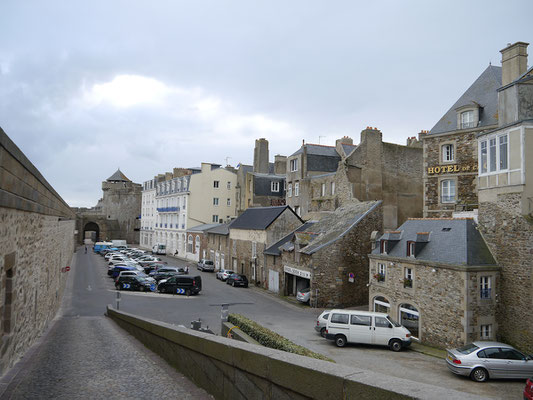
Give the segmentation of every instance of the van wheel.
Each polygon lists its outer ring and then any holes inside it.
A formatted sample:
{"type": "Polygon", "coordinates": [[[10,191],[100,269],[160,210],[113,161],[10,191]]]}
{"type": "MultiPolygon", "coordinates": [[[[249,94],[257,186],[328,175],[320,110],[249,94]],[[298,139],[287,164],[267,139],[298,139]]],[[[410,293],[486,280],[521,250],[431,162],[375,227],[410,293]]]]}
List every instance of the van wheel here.
{"type": "Polygon", "coordinates": [[[478,367],[473,370],[470,376],[472,377],[470,378],[477,382],[483,382],[487,380],[488,378],[488,372],[484,368],[478,367]]]}
{"type": "Polygon", "coordinates": [[[322,329],[321,327],[320,333],[321,337],[325,338],[326,334],[326,329],[324,326],[322,329]]]}
{"type": "Polygon", "coordinates": [[[343,335],[337,335],[335,338],[335,343],[337,347],[343,347],[345,346],[347,341],[345,336],[343,335]]]}
{"type": "Polygon", "coordinates": [[[390,350],[397,352],[398,352],[402,349],[402,345],[401,341],[397,339],[392,339],[389,344],[390,350]]]}

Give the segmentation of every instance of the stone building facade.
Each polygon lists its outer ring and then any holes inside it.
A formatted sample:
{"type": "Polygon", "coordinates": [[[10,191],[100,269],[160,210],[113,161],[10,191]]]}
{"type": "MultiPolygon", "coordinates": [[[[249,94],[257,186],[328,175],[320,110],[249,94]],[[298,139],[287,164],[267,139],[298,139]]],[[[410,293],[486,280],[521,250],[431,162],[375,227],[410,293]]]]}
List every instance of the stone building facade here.
{"type": "Polygon", "coordinates": [[[472,219],[410,219],[395,231],[386,233],[378,239],[370,257],[370,280],[369,307],[371,311],[386,312],[410,330],[413,337],[428,345],[439,347],[457,347],[475,340],[496,340],[500,325],[496,320],[496,307],[501,285],[500,280],[500,270],[472,219]]]}
{"type": "Polygon", "coordinates": [[[168,253],[170,254],[174,254],[197,262],[202,259],[212,259],[209,257],[208,244],[208,230],[220,224],[202,224],[188,229],[186,233],[187,241],[187,245],[185,249],[185,253],[181,254],[175,250],[174,253],[168,253]]]}
{"type": "Polygon", "coordinates": [[[226,269],[230,269],[231,256],[230,255],[229,223],[224,223],[212,228],[207,231],[207,258],[215,262],[215,270],[226,269]]]}
{"type": "Polygon", "coordinates": [[[6,134],[0,128],[0,318],[0,330],[2,337],[0,348],[0,374],[2,374],[16,362],[45,330],[48,324],[55,316],[60,306],[68,275],[66,267],[70,265],[75,247],[75,214],[6,134]]]}
{"type": "Polygon", "coordinates": [[[347,204],[326,215],[319,221],[313,223],[309,221],[307,226],[296,230],[288,241],[270,246],[266,252],[268,274],[279,278],[279,282],[269,282],[269,287],[279,285],[279,294],[294,296],[297,291],[307,287],[311,289],[311,304],[321,307],[340,307],[360,305],[366,305],[368,301],[368,255],[371,249],[370,235],[374,231],[382,231],[383,218],[381,201],[372,201],[347,204]],[[280,256],[275,255],[276,246],[280,252],[280,256]]]}
{"type": "Polygon", "coordinates": [[[478,210],[477,185],[478,158],[477,141],[477,135],[485,131],[489,131],[498,127],[498,89],[501,85],[501,67],[489,66],[445,114],[429,132],[422,134],[424,156],[423,165],[424,203],[423,202],[424,217],[451,217],[454,212],[478,210]]]}
{"type": "Polygon", "coordinates": [[[264,250],[270,245],[274,243],[304,223],[289,206],[280,206],[278,207],[260,207],[247,209],[244,213],[231,223],[229,233],[231,257],[231,269],[247,276],[251,284],[266,286],[267,275],[265,269],[264,250]]]}
{"type": "Polygon", "coordinates": [[[479,135],[478,140],[479,175],[478,179],[479,195],[479,217],[480,229],[501,266],[501,288],[497,311],[497,318],[499,326],[499,339],[513,345],[527,353],[533,353],[533,288],[533,204],[531,200],[533,196],[533,68],[527,69],[527,43],[518,42],[502,50],[502,86],[498,91],[498,128],[479,135]]]}
{"type": "Polygon", "coordinates": [[[93,235],[96,241],[118,239],[125,240],[129,243],[139,243],[140,239],[140,222],[142,198],[142,185],[135,183],[130,180],[118,169],[112,176],[102,183],[103,196],[94,208],[73,208],[77,215],[78,244],[83,243],[86,232],[94,232],[93,235]]]}

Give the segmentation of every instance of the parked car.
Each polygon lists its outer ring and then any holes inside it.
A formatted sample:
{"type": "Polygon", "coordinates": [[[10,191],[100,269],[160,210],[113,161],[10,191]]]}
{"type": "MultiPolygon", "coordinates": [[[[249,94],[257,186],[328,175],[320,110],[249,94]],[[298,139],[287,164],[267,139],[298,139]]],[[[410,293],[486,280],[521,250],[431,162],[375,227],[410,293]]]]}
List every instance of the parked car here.
{"type": "Polygon", "coordinates": [[[125,271],[135,271],[135,268],[130,266],[115,266],[112,271],[111,277],[114,279],[115,279],[119,276],[120,272],[125,271]]]}
{"type": "Polygon", "coordinates": [[[308,303],[310,299],[310,288],[308,287],[297,291],[297,295],[296,297],[297,301],[304,303],[308,303]]]}
{"type": "Polygon", "coordinates": [[[242,286],[246,288],[248,287],[248,280],[246,276],[246,275],[239,274],[233,273],[227,278],[226,283],[235,287],[236,286],[242,286]]]}
{"type": "Polygon", "coordinates": [[[324,310],[317,318],[316,324],[315,326],[315,330],[320,333],[321,336],[325,338],[326,334],[326,326],[330,311],[328,310],[324,310]]]}
{"type": "Polygon", "coordinates": [[[213,272],[214,270],[214,265],[213,261],[205,259],[202,259],[197,265],[197,269],[203,271],[209,271],[213,272]]]}
{"type": "Polygon", "coordinates": [[[533,376],[529,378],[528,378],[526,382],[526,386],[525,386],[523,395],[524,399],[525,400],[533,400],[533,376]]]}
{"type": "Polygon", "coordinates": [[[147,273],[148,274],[153,271],[157,271],[157,269],[167,266],[167,262],[159,261],[154,261],[156,262],[151,262],[145,263],[141,262],[139,263],[143,268],[146,274],[147,273]]]}
{"type": "Polygon", "coordinates": [[[143,272],[135,270],[126,270],[128,271],[123,271],[119,272],[119,274],[116,279],[115,282],[118,281],[119,278],[123,276],[138,276],[143,278],[151,282],[156,282],[155,279],[147,275],[143,272]]]}
{"type": "Polygon", "coordinates": [[[157,287],[157,290],[162,293],[183,294],[190,295],[194,295],[198,294],[201,290],[202,286],[202,281],[200,276],[176,275],[177,276],[172,276],[167,279],[160,281],[157,287]]]}
{"type": "Polygon", "coordinates": [[[447,349],[446,363],[449,369],[454,373],[460,375],[468,376],[475,381],[479,382],[483,382],[489,379],[506,378],[528,378],[533,376],[533,356],[524,354],[509,345],[499,342],[481,341],[477,341],[455,349],[447,349]]]}
{"type": "Polygon", "coordinates": [[[222,281],[226,281],[229,276],[230,275],[234,273],[234,271],[230,270],[222,269],[216,272],[216,278],[221,280],[222,281]]]}
{"type": "Polygon", "coordinates": [[[333,309],[329,314],[326,329],[326,339],[333,340],[338,347],[343,347],[350,342],[354,343],[382,345],[387,346],[393,351],[399,351],[404,347],[411,345],[411,333],[406,328],[394,321],[391,317],[384,313],[353,310],[333,309]]]}
{"type": "Polygon", "coordinates": [[[166,279],[172,276],[177,275],[183,275],[186,273],[183,267],[165,267],[163,268],[159,268],[157,271],[153,271],[148,275],[153,278],[158,282],[162,280],[162,279],[166,279]]]}
{"type": "Polygon", "coordinates": [[[156,284],[141,277],[135,276],[123,276],[116,281],[115,286],[117,290],[129,290],[148,291],[155,290],[156,284]]]}

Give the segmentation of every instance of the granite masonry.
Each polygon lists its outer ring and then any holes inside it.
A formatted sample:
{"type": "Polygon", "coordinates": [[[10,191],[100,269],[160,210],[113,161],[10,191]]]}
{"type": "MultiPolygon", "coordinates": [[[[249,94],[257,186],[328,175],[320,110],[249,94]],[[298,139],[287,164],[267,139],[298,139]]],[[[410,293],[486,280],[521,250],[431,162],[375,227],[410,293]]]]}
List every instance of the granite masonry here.
{"type": "Polygon", "coordinates": [[[15,363],[44,331],[58,311],[66,283],[68,272],[66,267],[70,265],[75,246],[75,214],[6,134],[0,128],[0,314],[1,318],[0,327],[2,338],[0,350],[0,374],[15,363]]]}

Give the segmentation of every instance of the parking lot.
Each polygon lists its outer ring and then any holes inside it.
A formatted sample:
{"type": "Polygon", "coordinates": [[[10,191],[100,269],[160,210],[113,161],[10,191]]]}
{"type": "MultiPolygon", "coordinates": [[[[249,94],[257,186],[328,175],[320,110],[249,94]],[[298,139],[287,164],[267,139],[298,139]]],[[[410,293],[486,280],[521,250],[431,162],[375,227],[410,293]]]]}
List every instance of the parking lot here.
{"type": "MultiPolygon", "coordinates": [[[[396,353],[382,347],[358,345],[349,345],[344,348],[337,348],[333,343],[322,338],[313,328],[320,310],[294,304],[266,291],[256,288],[233,288],[216,279],[214,273],[197,271],[195,267],[188,273],[202,276],[202,292],[197,296],[192,296],[131,292],[122,291],[120,306],[122,310],[169,323],[178,324],[189,327],[193,320],[201,319],[203,327],[208,327],[216,333],[220,332],[220,303],[240,303],[230,307],[230,312],[239,313],[286,337],[296,343],[334,359],[338,363],[374,371],[397,377],[425,383],[491,398],[514,399],[520,398],[526,381],[506,380],[477,383],[466,378],[453,375],[447,368],[444,360],[409,350],[396,353]]],[[[101,256],[91,255],[109,292],[116,292],[112,280],[107,277],[105,263],[101,256]]],[[[185,266],[187,262],[170,257],[161,256],[171,265],[185,266]]]]}

